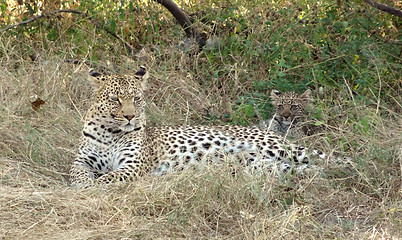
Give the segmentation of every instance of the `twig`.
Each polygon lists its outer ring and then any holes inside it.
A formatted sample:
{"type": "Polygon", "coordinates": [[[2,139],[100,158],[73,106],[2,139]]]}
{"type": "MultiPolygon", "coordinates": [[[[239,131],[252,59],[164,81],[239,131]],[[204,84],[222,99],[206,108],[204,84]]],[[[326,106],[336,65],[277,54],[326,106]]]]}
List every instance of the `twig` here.
{"type": "Polygon", "coordinates": [[[75,109],[78,113],[80,117],[80,120],[83,121],[84,119],[83,115],[82,115],[80,110],[79,110],[74,102],[71,97],[69,93],[67,93],[68,96],[70,101],[75,109]]]}
{"type": "Polygon", "coordinates": [[[62,9],[47,13],[46,13],[39,15],[33,17],[24,21],[11,25],[8,26],[0,31],[0,33],[16,27],[22,25],[26,24],[33,21],[46,17],[49,17],[59,13],[73,13],[81,15],[88,18],[96,27],[101,28],[109,34],[111,35],[122,42],[125,46],[130,54],[133,54],[135,51],[134,47],[133,47],[127,42],[122,38],[105,27],[104,24],[100,24],[97,18],[89,16],[86,13],[74,10],[68,9],[62,9]]]}
{"type": "Polygon", "coordinates": [[[80,12],[75,10],[65,9],[60,9],[62,10],[57,10],[47,14],[44,14],[38,15],[24,21],[11,25],[7,26],[7,27],[0,30],[0,32],[4,32],[15,27],[26,24],[33,21],[37,20],[44,17],[49,17],[58,13],[73,13],[80,14],[85,16],[85,13],[80,12]]]}
{"type": "Polygon", "coordinates": [[[26,232],[34,227],[38,224],[43,222],[45,220],[52,214],[55,212],[54,208],[51,208],[50,212],[44,217],[38,221],[34,223],[30,226],[20,233],[20,235],[24,235],[25,233],[26,232]]]}
{"type": "Polygon", "coordinates": [[[127,50],[129,53],[130,54],[134,54],[135,52],[135,50],[133,46],[132,46],[122,38],[116,34],[112,32],[108,29],[104,27],[102,27],[105,31],[122,42],[125,46],[127,50]]]}
{"type": "Polygon", "coordinates": [[[344,76],[342,76],[346,86],[347,86],[348,90],[353,102],[355,107],[356,107],[356,105],[353,95],[352,91],[347,82],[344,76]]]}
{"type": "Polygon", "coordinates": [[[379,84],[378,97],[377,101],[376,114],[378,114],[380,104],[381,94],[380,96],[381,92],[382,85],[381,78],[377,67],[375,64],[376,71],[378,76],[379,84]]]}
{"type": "Polygon", "coordinates": [[[316,79],[313,68],[311,69],[314,83],[314,87],[316,92],[316,96],[318,97],[318,100],[320,100],[320,95],[318,85],[317,79],[316,79]]]}
{"type": "Polygon", "coordinates": [[[374,7],[380,10],[396,16],[401,17],[402,17],[402,11],[398,9],[394,8],[384,4],[379,3],[373,0],[364,0],[365,2],[373,7],[374,7]]]}

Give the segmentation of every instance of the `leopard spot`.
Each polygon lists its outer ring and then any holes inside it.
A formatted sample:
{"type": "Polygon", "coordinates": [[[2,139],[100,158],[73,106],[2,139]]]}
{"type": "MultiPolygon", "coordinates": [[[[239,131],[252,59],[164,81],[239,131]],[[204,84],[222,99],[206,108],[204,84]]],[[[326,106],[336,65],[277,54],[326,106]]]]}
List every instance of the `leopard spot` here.
{"type": "Polygon", "coordinates": [[[212,146],[211,145],[210,143],[203,143],[202,146],[203,148],[208,149],[212,146]]]}

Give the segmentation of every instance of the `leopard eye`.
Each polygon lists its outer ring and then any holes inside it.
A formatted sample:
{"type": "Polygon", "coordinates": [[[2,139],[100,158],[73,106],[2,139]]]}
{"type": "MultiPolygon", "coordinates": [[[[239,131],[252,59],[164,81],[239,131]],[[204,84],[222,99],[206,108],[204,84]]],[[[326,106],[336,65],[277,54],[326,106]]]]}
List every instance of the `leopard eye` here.
{"type": "Polygon", "coordinates": [[[110,95],[109,98],[113,101],[120,102],[120,101],[116,95],[110,95]]]}
{"type": "Polygon", "coordinates": [[[140,100],[142,98],[138,97],[134,97],[134,101],[136,102],[140,100]]]}

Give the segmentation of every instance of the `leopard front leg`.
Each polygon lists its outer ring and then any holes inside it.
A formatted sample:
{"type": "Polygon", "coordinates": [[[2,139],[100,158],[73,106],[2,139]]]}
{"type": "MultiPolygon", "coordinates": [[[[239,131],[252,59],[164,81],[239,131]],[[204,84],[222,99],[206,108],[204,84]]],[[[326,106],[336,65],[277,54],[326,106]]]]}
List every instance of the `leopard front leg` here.
{"type": "Polygon", "coordinates": [[[88,165],[84,163],[79,159],[80,158],[76,159],[71,168],[69,173],[70,175],[71,186],[82,187],[88,187],[94,185],[94,179],[96,178],[95,174],[88,165]]]}
{"type": "Polygon", "coordinates": [[[143,176],[144,172],[140,167],[138,164],[126,164],[126,165],[116,170],[109,172],[108,173],[101,176],[95,180],[96,184],[107,184],[117,182],[123,182],[132,181],[138,177],[143,176]]]}
{"type": "Polygon", "coordinates": [[[132,148],[127,148],[123,151],[119,150],[117,156],[114,157],[113,162],[115,163],[113,168],[110,171],[96,179],[96,184],[107,184],[115,182],[122,182],[131,181],[137,178],[142,176],[149,171],[149,168],[147,160],[149,156],[147,149],[141,148],[134,149],[132,148]]]}

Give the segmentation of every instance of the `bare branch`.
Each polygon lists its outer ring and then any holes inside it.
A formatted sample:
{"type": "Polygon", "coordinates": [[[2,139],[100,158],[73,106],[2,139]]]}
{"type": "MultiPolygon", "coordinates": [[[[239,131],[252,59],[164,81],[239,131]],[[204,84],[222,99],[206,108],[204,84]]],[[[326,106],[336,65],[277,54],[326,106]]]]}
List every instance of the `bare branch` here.
{"type": "Polygon", "coordinates": [[[44,14],[38,15],[24,21],[11,25],[7,26],[7,27],[0,30],[0,34],[2,32],[4,32],[15,27],[26,24],[33,21],[40,19],[44,17],[49,17],[58,13],[72,13],[79,14],[83,15],[83,13],[75,10],[63,9],[65,10],[57,10],[47,14],[44,14]]]}
{"type": "Polygon", "coordinates": [[[86,13],[74,10],[66,9],[61,9],[48,13],[46,13],[32,17],[31,18],[21,22],[11,25],[10,25],[5,28],[0,30],[0,33],[16,27],[22,25],[26,24],[33,21],[46,17],[50,17],[55,15],[59,13],[73,13],[81,15],[83,17],[87,17],[96,27],[101,28],[114,37],[122,42],[126,47],[130,54],[133,54],[135,51],[134,47],[133,47],[121,37],[111,31],[98,21],[95,17],[87,16],[87,14],[86,13]]]}
{"type": "Polygon", "coordinates": [[[155,1],[162,5],[172,14],[182,27],[186,33],[187,37],[190,38],[195,37],[196,32],[192,27],[192,23],[184,12],[176,5],[174,1],[170,0],[157,0],[155,1]]]}
{"type": "Polygon", "coordinates": [[[394,8],[384,4],[379,3],[373,0],[364,0],[366,3],[380,10],[391,14],[400,17],[402,17],[402,11],[398,9],[394,8]]]}
{"type": "Polygon", "coordinates": [[[173,0],[154,0],[157,2],[162,5],[172,14],[182,27],[184,30],[186,34],[187,38],[193,38],[197,42],[200,47],[204,46],[206,42],[205,36],[199,33],[199,32],[193,25],[193,24],[188,17],[176,4],[173,0]]]}

